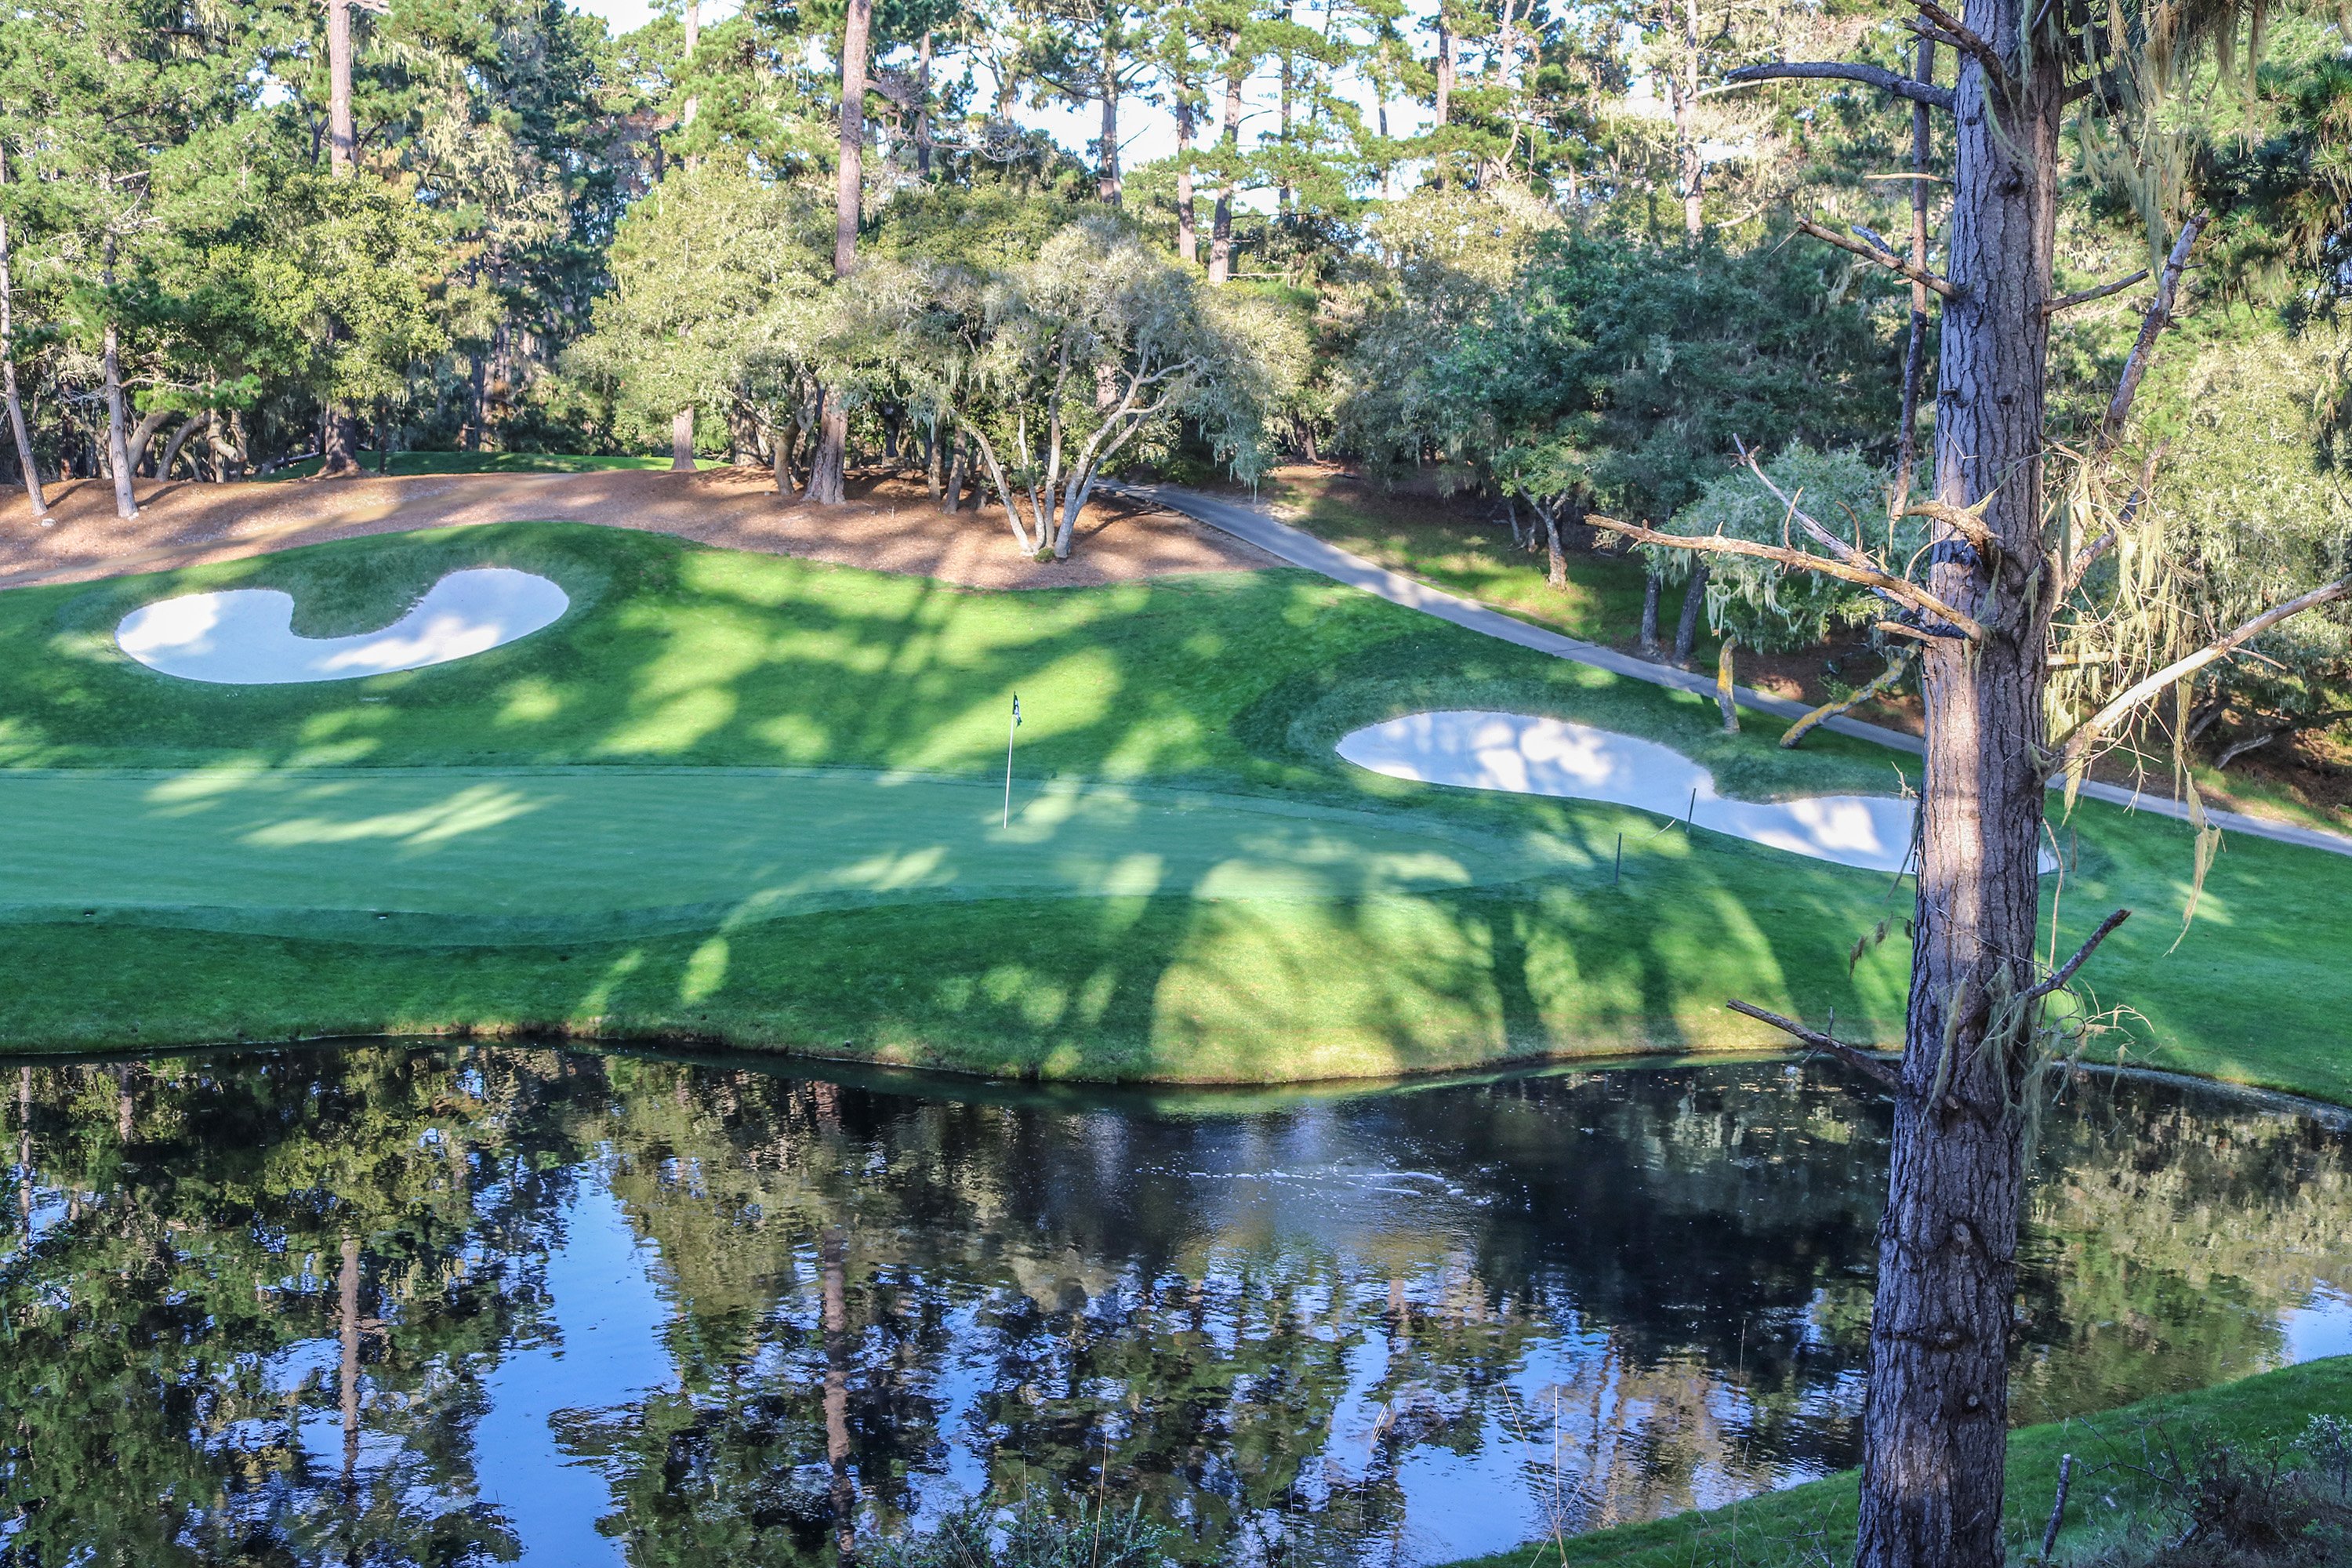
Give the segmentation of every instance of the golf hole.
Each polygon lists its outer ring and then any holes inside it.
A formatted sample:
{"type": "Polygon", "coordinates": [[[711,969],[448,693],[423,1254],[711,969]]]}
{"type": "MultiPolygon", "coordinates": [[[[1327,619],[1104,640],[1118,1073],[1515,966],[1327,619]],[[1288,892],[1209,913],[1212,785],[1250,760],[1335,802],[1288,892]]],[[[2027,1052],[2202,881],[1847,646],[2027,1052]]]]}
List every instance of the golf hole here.
{"type": "Polygon", "coordinates": [[[441,578],[402,618],[376,632],[335,638],[306,638],[292,632],[293,597],[276,589],[235,589],[180,596],[142,606],[120,622],[115,640],[126,655],[160,673],[207,683],[249,685],[281,684],[356,679],[452,662],[516,640],[555,622],[569,608],[569,598],[556,583],[542,575],[507,567],[462,570],[441,578]]]}

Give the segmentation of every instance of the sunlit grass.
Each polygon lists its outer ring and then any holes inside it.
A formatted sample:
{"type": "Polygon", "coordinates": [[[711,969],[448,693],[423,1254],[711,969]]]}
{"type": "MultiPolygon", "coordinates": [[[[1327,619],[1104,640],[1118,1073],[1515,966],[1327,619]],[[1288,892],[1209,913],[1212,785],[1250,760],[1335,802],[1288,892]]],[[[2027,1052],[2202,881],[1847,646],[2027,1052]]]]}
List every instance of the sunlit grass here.
{"type": "MultiPolygon", "coordinates": [[[[1900,1029],[1909,888],[1609,806],[1416,785],[1349,768],[1330,749],[1351,728],[1431,707],[1485,707],[1557,715],[1671,744],[1745,797],[1895,789],[1901,758],[1840,737],[1783,753],[1769,719],[1726,737],[1708,701],[1503,645],[1298,572],[1229,573],[1100,589],[995,594],[583,525],[541,523],[373,538],[141,579],[0,593],[0,767],[63,770],[58,788],[18,793],[15,878],[1,887],[0,1049],[449,1028],[699,1039],[1022,1074],[1250,1081],[1386,1074],[1542,1055],[1762,1043],[1721,1004],[1736,995],[1890,1042],[1900,1029]],[[546,631],[446,666],[342,683],[228,689],[162,678],[112,650],[111,626],[136,605],[203,586],[280,585],[315,633],[383,626],[446,572],[489,563],[547,573],[574,606],[546,631]],[[1023,839],[1063,792],[1118,784],[1163,805],[1188,791],[1242,805],[1076,839],[1023,839]],[[1245,818],[1302,807],[1331,814],[1340,860],[1245,818]],[[1011,696],[1022,696],[1013,837],[994,847],[1011,696]],[[830,784],[769,777],[733,799],[720,769],[833,769],[830,784]],[[118,802],[122,769],[157,770],[118,802]],[[1266,832],[1297,852],[1270,872],[1266,832]],[[1853,948],[1892,916],[1883,945],[1853,948]]],[[[2134,1059],[2352,1100],[2341,1023],[2352,1000],[2352,860],[2233,837],[2207,879],[2199,923],[2174,952],[2192,865],[2184,826],[2086,802],[2066,827],[2061,949],[2116,904],[2137,910],[2088,973],[2101,1008],[2126,1006],[2134,1059]]]]}

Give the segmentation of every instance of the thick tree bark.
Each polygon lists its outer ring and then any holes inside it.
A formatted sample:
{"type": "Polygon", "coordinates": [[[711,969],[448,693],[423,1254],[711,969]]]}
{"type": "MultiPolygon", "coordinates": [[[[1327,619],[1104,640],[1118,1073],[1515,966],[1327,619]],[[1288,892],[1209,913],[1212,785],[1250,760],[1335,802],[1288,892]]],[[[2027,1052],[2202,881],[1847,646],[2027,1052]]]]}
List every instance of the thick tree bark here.
{"type": "Polygon", "coordinates": [[[1209,283],[1219,286],[1230,280],[1232,263],[1232,200],[1238,174],[1238,135],[1242,111],[1242,89],[1247,65],[1237,57],[1241,45],[1236,37],[1233,45],[1237,56],[1229,65],[1225,78],[1220,142],[1223,166],[1213,217],[1208,273],[1209,283]]]}
{"type": "Polygon", "coordinates": [[[1189,100],[1181,96],[1183,90],[1180,86],[1175,118],[1178,155],[1176,180],[1177,248],[1179,257],[1188,268],[1196,264],[1198,248],[1195,218],[1193,176],[1191,163],[1193,132],[1192,111],[1189,100]]]}
{"type": "Polygon", "coordinates": [[[695,471],[695,410],[690,405],[675,412],[671,424],[672,471],[695,471]]]}
{"type": "Polygon", "coordinates": [[[1658,651],[1658,616],[1664,581],[1654,570],[1645,574],[1643,605],[1641,616],[1639,647],[1642,653],[1654,657],[1658,651]]]}
{"type": "Polygon", "coordinates": [[[1694,565],[1679,613],[1673,652],[1673,663],[1687,669],[1691,664],[1700,613],[1704,605],[1709,569],[1703,563],[1694,565]]]}
{"type": "Polygon", "coordinates": [[[968,445],[960,431],[956,437],[942,501],[942,511],[951,515],[960,511],[962,506],[968,466],[968,445]]]}
{"type": "MultiPolygon", "coordinates": [[[[841,100],[839,109],[835,274],[837,282],[855,270],[862,205],[863,105],[866,84],[872,0],[849,0],[845,18],[841,66],[841,100]]],[[[845,500],[846,411],[839,387],[827,388],[805,499],[824,504],[837,504],[845,500]]]]}
{"type": "MultiPolygon", "coordinates": [[[[1948,274],[1958,294],[1943,307],[1936,442],[1936,499],[1950,508],[1977,506],[2011,577],[1979,644],[1932,638],[1922,655],[1927,729],[1914,955],[1901,1084],[1895,1101],[1888,1207],[1881,1224],[1857,1554],[1859,1568],[1983,1568],[1999,1563],[2008,1405],[2007,1364],[2023,1176],[2021,1102],[2030,1038],[2011,1003],[2032,986],[2044,784],[2036,752],[2043,742],[2047,595],[2030,591],[2025,564],[2041,560],[2046,331],[2063,79],[2055,47],[2020,51],[2022,0],[1969,0],[1965,23],[2009,60],[2017,92],[2012,108],[1973,55],[1960,57],[1948,274]]],[[[1938,598],[1972,616],[1991,608],[1989,567],[1939,520],[1930,585],[1938,598]]]]}

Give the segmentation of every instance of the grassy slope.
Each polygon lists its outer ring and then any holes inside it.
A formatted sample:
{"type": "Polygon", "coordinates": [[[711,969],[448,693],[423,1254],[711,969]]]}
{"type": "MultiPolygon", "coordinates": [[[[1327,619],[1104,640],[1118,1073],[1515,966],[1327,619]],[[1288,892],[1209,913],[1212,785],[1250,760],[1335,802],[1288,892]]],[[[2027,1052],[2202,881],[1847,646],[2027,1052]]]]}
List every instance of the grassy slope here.
{"type": "MultiPolygon", "coordinates": [[[[1780,754],[1769,722],[1723,738],[1706,702],[1506,647],[1294,572],[1229,574],[1106,589],[998,595],[578,525],[531,524],[359,541],[152,578],[0,594],[0,763],[17,768],[181,768],[264,832],[279,769],[346,769],[357,795],[342,805],[289,805],[285,819],[391,820],[404,853],[494,852],[495,834],[403,826],[402,811],[459,823],[470,778],[412,773],[368,786],[369,769],[506,767],[619,771],[718,765],[898,771],[976,781],[1000,777],[1005,707],[1020,690],[1024,788],[1095,783],[1235,795],[1343,813],[1357,843],[1402,842],[1425,830],[1528,851],[1521,881],[1485,875],[1453,891],[1328,887],[1320,897],[1222,897],[1177,855],[1153,879],[1072,900],[978,878],[960,897],[756,919],[708,839],[729,827],[688,788],[635,787],[632,822],[670,811],[686,840],[669,907],[640,919],[593,907],[591,868],[480,873],[506,889],[471,923],[257,919],[255,906],[299,907],[223,862],[217,891],[181,889],[175,910],[55,914],[72,868],[28,868],[5,899],[20,906],[0,948],[0,1046],[60,1047],[458,1026],[694,1035],[896,1060],[1061,1076],[1249,1080],[1396,1073],[1533,1054],[1756,1042],[1719,1005],[1740,994],[1892,1038],[1901,1010],[1902,930],[1848,970],[1851,946],[1893,910],[1885,879],[1798,859],[1613,808],[1426,788],[1349,770],[1328,745],[1357,724],[1447,702],[1550,711],[1675,743],[1746,795],[1892,787],[1886,753],[1846,742],[1780,754]],[[383,624],[446,570],[491,562],[550,572],[574,595],[576,611],[547,632],[446,668],[328,685],[234,689],[166,681],[123,661],[107,633],[129,607],[192,585],[277,584],[297,594],[299,630],[323,636],[383,624]],[[714,867],[709,899],[693,897],[696,857],[714,867]],[[1623,882],[1611,869],[1618,833],[1628,838],[1623,882]]],[[[2163,1063],[2352,1100],[2352,1065],[2333,1040],[2352,985],[2325,957],[2352,937],[2352,862],[2234,838],[2209,880],[2197,930],[2169,959],[2190,858],[2178,825],[2084,806],[2064,910],[2067,938],[2118,900],[2143,911],[2100,959],[2101,992],[2146,1014],[2163,1063]]],[[[124,838],[158,828],[89,791],[90,830],[124,838]]]]}
{"type": "MultiPolygon", "coordinates": [[[[388,470],[393,476],[451,474],[563,473],[621,469],[667,470],[673,462],[669,456],[609,456],[523,452],[480,452],[401,451],[392,454],[388,470]]],[[[290,464],[268,476],[271,479],[306,478],[316,473],[321,460],[315,458],[290,464]]],[[[379,454],[371,449],[361,454],[362,469],[370,475],[379,472],[379,454]]],[[[711,459],[698,459],[700,466],[710,466],[711,459]]]]}
{"type": "MultiPolygon", "coordinates": [[[[2168,1522],[2179,1531],[2158,1477],[2168,1473],[2168,1454],[2192,1470],[2201,1453],[2226,1447],[2250,1457],[2300,1436],[2313,1414],[2352,1411],[2352,1358],[2338,1357],[2192,1393],[2160,1397],[2102,1415],[2023,1429],[2012,1435],[2009,1451],[2005,1525],[2011,1561],[2034,1561],[2054,1492],[2061,1455],[2072,1452],[2078,1465],[2054,1562],[2086,1563],[2123,1541],[2145,1541],[2168,1522]]],[[[1570,1538],[1563,1545],[1534,1543],[1455,1568],[1806,1568],[1852,1561],[1857,1489],[1855,1475],[1848,1473],[1722,1508],[1570,1538]]]]}

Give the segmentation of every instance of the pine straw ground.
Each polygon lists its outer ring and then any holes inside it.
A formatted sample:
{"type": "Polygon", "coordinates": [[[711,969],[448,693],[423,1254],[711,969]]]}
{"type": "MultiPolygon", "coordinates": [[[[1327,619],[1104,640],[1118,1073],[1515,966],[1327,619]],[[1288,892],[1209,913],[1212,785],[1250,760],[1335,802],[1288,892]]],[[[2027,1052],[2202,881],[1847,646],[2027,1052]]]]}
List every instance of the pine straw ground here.
{"type": "Polygon", "coordinates": [[[765,468],[717,467],[691,474],[648,471],[415,473],[329,481],[301,479],[224,484],[138,481],[142,516],[128,522],[115,517],[110,483],[85,479],[50,487],[52,525],[37,526],[20,489],[0,505],[0,588],[76,582],[225,562],[334,540],[423,529],[553,519],[662,532],[708,544],[927,577],[971,588],[1021,589],[1087,586],[1271,564],[1265,554],[1180,515],[1101,494],[1082,513],[1070,561],[1037,563],[1019,553],[997,505],[943,516],[919,479],[872,472],[853,476],[846,503],[825,508],[779,498],[765,468]]]}

